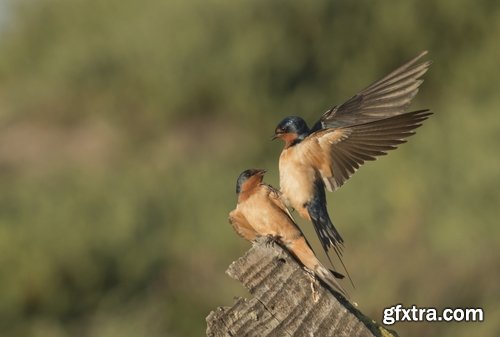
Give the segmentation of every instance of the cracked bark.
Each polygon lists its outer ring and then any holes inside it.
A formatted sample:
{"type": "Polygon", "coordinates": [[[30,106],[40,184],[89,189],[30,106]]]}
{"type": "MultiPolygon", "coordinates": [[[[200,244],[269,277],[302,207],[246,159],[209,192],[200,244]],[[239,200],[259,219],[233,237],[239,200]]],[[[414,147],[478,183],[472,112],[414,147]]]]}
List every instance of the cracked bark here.
{"type": "Polygon", "coordinates": [[[265,244],[265,240],[258,240],[246,254],[230,265],[226,273],[243,284],[253,296],[251,299],[238,298],[232,307],[219,307],[207,316],[207,337],[244,336],[298,336],[339,336],[369,337],[378,336],[390,337],[398,334],[384,328],[371,319],[365,316],[351,304],[303,269],[288,252],[278,245],[270,246],[265,244]]]}

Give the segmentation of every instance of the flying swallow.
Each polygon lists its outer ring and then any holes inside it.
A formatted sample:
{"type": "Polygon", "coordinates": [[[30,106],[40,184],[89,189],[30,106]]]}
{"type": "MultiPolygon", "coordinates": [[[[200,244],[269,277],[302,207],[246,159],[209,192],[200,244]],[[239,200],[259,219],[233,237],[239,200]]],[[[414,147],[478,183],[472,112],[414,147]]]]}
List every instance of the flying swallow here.
{"type": "Polygon", "coordinates": [[[375,160],[377,156],[384,155],[390,150],[396,149],[398,145],[406,142],[406,138],[414,134],[416,129],[432,114],[429,110],[405,112],[423,82],[421,78],[427,71],[431,62],[417,63],[427,52],[422,53],[381,79],[373,83],[345,102],[326,111],[311,129],[301,117],[293,116],[284,118],[276,127],[273,139],[279,138],[284,140],[284,148],[279,158],[280,190],[286,205],[298,211],[300,216],[312,222],[326,254],[332,247],[340,260],[344,241],[332,222],[327,211],[325,188],[331,192],[341,187],[364,162],[375,160]]]}
{"type": "Polygon", "coordinates": [[[306,268],[312,272],[331,288],[346,297],[346,293],[336,279],[344,276],[324,267],[316,257],[312,249],[306,240],[303,234],[294,221],[293,218],[281,199],[280,192],[269,185],[262,182],[265,170],[255,169],[249,169],[241,173],[237,180],[236,190],[238,197],[237,207],[229,215],[229,221],[237,233],[247,240],[252,241],[259,237],[271,237],[293,254],[306,268]]]}

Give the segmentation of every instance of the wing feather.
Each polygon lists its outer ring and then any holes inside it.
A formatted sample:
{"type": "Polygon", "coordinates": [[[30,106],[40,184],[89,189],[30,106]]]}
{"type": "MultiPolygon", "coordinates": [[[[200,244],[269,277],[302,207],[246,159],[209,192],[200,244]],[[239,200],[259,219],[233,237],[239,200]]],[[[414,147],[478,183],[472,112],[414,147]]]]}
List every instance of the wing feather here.
{"type": "Polygon", "coordinates": [[[420,63],[417,62],[428,53],[425,51],[381,79],[373,83],[342,104],[334,107],[325,112],[318,122],[313,126],[312,131],[313,132],[323,129],[344,127],[368,123],[377,120],[386,118],[404,113],[415,96],[418,92],[418,88],[424,81],[420,78],[428,71],[431,61],[420,63]]]}
{"type": "Polygon", "coordinates": [[[407,138],[415,134],[415,130],[432,114],[429,110],[421,110],[401,114],[358,125],[340,128],[322,130],[307,137],[303,142],[310,142],[317,141],[320,147],[319,152],[317,148],[311,147],[311,151],[316,151],[315,155],[321,154],[322,158],[321,162],[329,162],[329,170],[317,167],[328,190],[333,191],[342,186],[365,162],[374,160],[379,156],[385,155],[407,141],[407,138]]]}

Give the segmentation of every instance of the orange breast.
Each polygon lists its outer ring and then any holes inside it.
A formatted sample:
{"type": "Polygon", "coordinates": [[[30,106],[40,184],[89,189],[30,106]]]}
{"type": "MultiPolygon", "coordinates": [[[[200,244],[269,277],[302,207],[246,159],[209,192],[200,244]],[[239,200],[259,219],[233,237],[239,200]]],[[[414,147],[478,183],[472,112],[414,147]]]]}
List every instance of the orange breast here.
{"type": "Polygon", "coordinates": [[[313,197],[313,185],[316,176],[316,172],[311,159],[300,147],[302,143],[284,150],[281,155],[279,160],[280,182],[280,189],[283,194],[284,199],[287,204],[293,208],[298,209],[302,207],[304,203],[308,202],[313,197]]]}

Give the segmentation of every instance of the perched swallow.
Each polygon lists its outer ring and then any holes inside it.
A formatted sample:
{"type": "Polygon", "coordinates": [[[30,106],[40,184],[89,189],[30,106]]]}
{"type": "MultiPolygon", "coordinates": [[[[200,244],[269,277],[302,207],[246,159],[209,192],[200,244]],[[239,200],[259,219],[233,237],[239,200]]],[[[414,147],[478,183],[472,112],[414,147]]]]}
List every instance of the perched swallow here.
{"type": "Polygon", "coordinates": [[[402,144],[432,113],[428,110],[405,112],[411,101],[417,93],[422,81],[421,77],[427,72],[430,62],[416,63],[428,52],[424,52],[381,79],[375,82],[342,104],[331,108],[310,128],[301,117],[291,116],[284,119],[277,125],[273,139],[280,138],[285,144],[279,160],[280,190],[286,205],[298,211],[300,216],[312,222],[326,255],[332,246],[340,260],[342,252],[343,240],[328,215],[325,194],[325,188],[329,191],[334,191],[343,185],[365,161],[371,161],[402,144]]]}
{"type": "Polygon", "coordinates": [[[239,199],[236,208],[229,215],[229,221],[237,233],[247,240],[252,241],[259,237],[271,237],[291,252],[307,269],[311,271],[334,290],[346,297],[346,293],[335,277],[342,278],[342,275],[330,270],[323,266],[316,256],[281,199],[279,191],[262,182],[265,170],[255,169],[250,169],[241,173],[237,180],[236,191],[239,199]]]}

